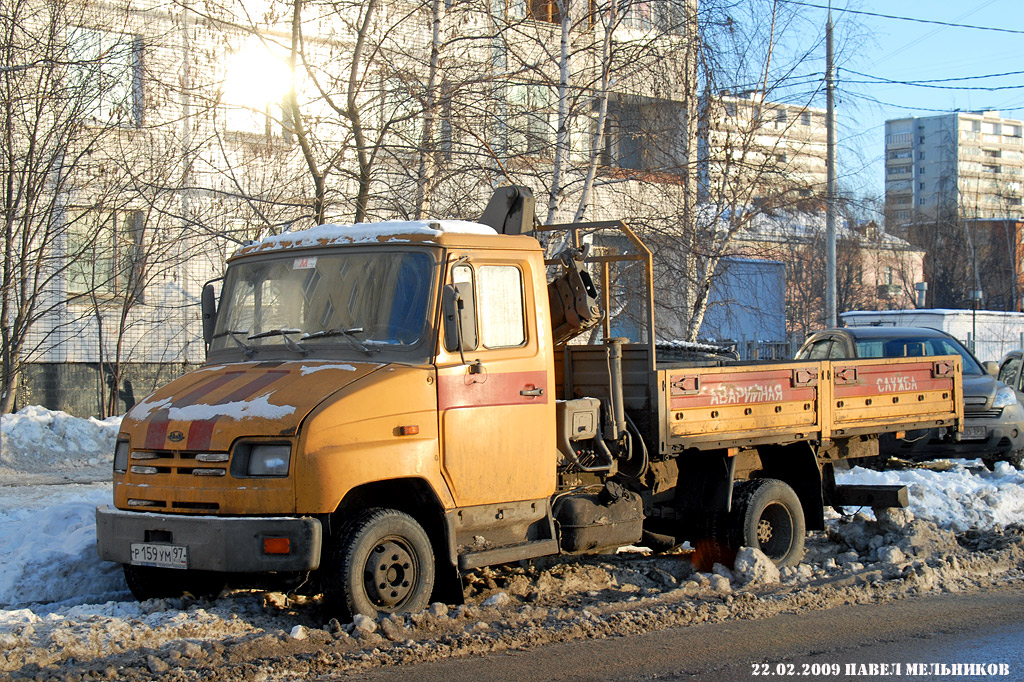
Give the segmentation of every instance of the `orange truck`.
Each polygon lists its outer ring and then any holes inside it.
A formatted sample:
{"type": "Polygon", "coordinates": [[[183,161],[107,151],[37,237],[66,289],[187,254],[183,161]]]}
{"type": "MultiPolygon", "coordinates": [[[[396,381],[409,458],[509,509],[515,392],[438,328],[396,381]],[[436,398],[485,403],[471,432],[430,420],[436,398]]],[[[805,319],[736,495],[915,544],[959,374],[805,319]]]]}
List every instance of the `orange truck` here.
{"type": "Polygon", "coordinates": [[[906,488],[836,485],[833,468],[844,459],[876,455],[879,434],[942,427],[956,438],[963,416],[959,357],[746,363],[715,360],[659,361],[654,327],[651,252],[620,222],[543,226],[534,224],[532,196],[522,187],[498,190],[479,223],[447,221],[316,227],[245,246],[230,258],[217,300],[213,282],[202,293],[208,362],[138,403],[123,419],[113,464],[113,505],[96,509],[100,558],[123,564],[127,585],[138,599],[184,594],[216,595],[229,583],[324,594],[325,612],[333,616],[419,610],[433,600],[459,601],[465,570],[550,555],[602,552],[638,542],[661,550],[690,540],[699,561],[724,560],[740,546],[758,547],[780,566],[799,562],[807,530],[823,529],[825,505],[905,506],[906,488]],[[632,310],[636,340],[617,338],[606,310],[632,310]],[[549,259],[541,242],[561,241],[562,251],[549,259]],[[629,301],[616,301],[612,291],[628,290],[629,301]]]}

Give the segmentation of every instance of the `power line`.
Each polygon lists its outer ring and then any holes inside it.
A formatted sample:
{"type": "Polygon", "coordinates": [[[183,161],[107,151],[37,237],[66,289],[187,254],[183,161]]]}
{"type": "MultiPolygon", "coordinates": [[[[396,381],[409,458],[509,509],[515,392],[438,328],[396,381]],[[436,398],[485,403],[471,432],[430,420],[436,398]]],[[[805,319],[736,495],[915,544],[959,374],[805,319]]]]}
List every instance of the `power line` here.
{"type": "MultiPolygon", "coordinates": [[[[1024,89],[1024,85],[988,86],[962,86],[938,85],[934,83],[987,78],[991,76],[984,76],[961,78],[911,81],[895,80],[845,69],[847,72],[873,80],[844,80],[845,83],[876,84],[888,84],[946,90],[977,91],[994,91],[1024,89]]],[[[1003,75],[1016,75],[1024,72],[1011,72],[1003,75]]]]}
{"type": "MultiPolygon", "coordinates": [[[[933,108],[899,104],[883,101],[873,97],[848,90],[843,90],[842,93],[848,96],[882,106],[919,111],[923,111],[941,113],[956,113],[966,111],[962,108],[933,108]]],[[[1000,111],[1013,111],[1024,110],[1024,107],[1000,107],[1000,111]]]]}
{"type": "Polygon", "coordinates": [[[885,14],[860,10],[846,9],[797,0],[778,0],[781,2],[789,4],[860,15],[896,20],[958,28],[962,28],[1016,34],[1024,34],[1024,30],[981,26],[909,17],[885,14]]]}
{"type": "MultiPolygon", "coordinates": [[[[1001,77],[1019,75],[1024,75],[1024,71],[1013,71],[1001,73],[973,76],[936,79],[921,79],[908,82],[918,84],[931,83],[937,83],[996,78],[1001,77]]],[[[844,70],[859,76],[870,78],[884,78],[862,73],[848,69],[844,70]]],[[[894,81],[902,83],[905,81],[894,81]]]]}

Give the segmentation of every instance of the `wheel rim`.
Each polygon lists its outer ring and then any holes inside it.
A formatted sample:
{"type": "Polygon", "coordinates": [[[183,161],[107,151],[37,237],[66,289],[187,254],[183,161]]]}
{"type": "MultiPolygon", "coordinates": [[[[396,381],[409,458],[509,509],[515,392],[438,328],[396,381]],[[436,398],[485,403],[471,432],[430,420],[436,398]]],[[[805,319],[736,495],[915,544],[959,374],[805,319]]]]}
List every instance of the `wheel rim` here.
{"type": "Polygon", "coordinates": [[[418,578],[418,567],[415,554],[403,538],[392,537],[384,539],[375,545],[368,555],[364,570],[364,585],[368,598],[378,610],[394,610],[400,607],[414,591],[418,578]]]}
{"type": "Polygon", "coordinates": [[[766,506],[758,519],[755,529],[756,538],[760,550],[773,561],[782,560],[792,548],[794,536],[794,521],[788,509],[782,504],[774,503],[766,506]]]}

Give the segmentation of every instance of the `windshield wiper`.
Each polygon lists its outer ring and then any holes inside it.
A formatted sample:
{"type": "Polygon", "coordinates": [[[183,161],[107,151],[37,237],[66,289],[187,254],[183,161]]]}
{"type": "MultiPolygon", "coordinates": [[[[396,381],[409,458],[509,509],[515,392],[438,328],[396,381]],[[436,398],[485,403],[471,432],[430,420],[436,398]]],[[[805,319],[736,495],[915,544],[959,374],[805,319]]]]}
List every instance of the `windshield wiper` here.
{"type": "Polygon", "coordinates": [[[272,336],[280,336],[284,339],[285,346],[294,351],[299,352],[305,355],[309,353],[309,350],[305,348],[298,343],[291,340],[288,335],[291,334],[297,334],[302,331],[298,329],[273,329],[248,336],[247,339],[250,340],[265,338],[272,336]]]}
{"type": "MultiPolygon", "coordinates": [[[[318,331],[303,336],[303,340],[308,340],[340,336],[366,354],[370,355],[374,352],[363,343],[355,338],[355,334],[363,333],[363,327],[355,327],[357,328],[344,329],[336,328],[318,331]]],[[[375,350],[379,352],[379,348],[375,350]]]]}
{"type": "Polygon", "coordinates": [[[248,330],[225,330],[210,337],[214,339],[224,336],[227,336],[237,345],[243,350],[245,356],[251,359],[254,355],[257,349],[239,340],[235,335],[241,335],[248,334],[248,330]]]}

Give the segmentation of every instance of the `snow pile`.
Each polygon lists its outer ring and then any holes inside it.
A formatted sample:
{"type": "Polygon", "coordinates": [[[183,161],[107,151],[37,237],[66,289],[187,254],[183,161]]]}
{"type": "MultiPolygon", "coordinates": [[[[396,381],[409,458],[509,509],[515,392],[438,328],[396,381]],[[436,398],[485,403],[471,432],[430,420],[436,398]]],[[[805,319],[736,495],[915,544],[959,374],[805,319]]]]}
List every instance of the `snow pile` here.
{"type": "Polygon", "coordinates": [[[92,418],[85,419],[77,418],[60,411],[51,411],[39,406],[28,406],[13,414],[4,414],[0,420],[0,467],[16,471],[37,473],[86,466],[95,466],[111,462],[116,438],[122,417],[112,417],[102,421],[92,418]]]}
{"type": "Polygon", "coordinates": [[[837,472],[837,484],[908,485],[910,508],[916,518],[931,521],[941,528],[961,532],[971,528],[985,530],[1017,523],[1024,523],[1024,471],[1018,471],[1005,462],[998,462],[994,472],[986,471],[979,461],[965,460],[953,460],[947,470],[939,471],[924,468],[884,471],[877,471],[856,467],[847,472],[837,472]]]}
{"type": "MultiPolygon", "coordinates": [[[[79,603],[128,596],[119,565],[100,561],[96,552],[95,509],[98,504],[108,504],[111,499],[110,483],[86,485],[45,486],[51,489],[38,496],[21,496],[16,493],[21,488],[10,488],[13,497],[19,496],[22,507],[0,510],[0,610],[34,603],[72,602],[79,603]]],[[[0,611],[0,624],[5,620],[4,611],[0,611]]]]}

